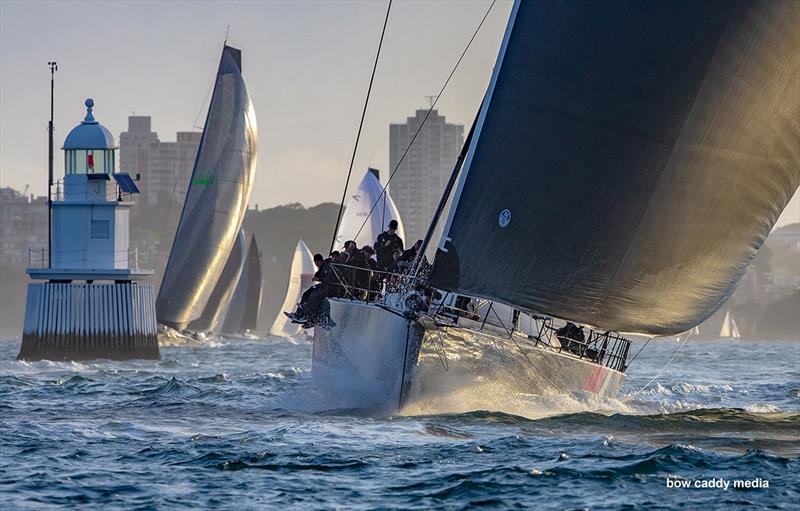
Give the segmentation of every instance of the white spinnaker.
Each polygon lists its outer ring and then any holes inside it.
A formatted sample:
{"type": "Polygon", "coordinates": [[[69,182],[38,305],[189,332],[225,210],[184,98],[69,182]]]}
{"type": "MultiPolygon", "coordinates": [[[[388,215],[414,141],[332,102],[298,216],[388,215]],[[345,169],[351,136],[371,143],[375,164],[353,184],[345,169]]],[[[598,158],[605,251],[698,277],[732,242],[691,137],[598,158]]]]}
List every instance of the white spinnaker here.
{"type": "Polygon", "coordinates": [[[378,235],[386,229],[388,224],[392,220],[398,220],[398,235],[402,238],[406,248],[413,243],[405,239],[404,229],[398,210],[389,193],[382,194],[383,187],[372,169],[368,169],[365,175],[347,205],[336,237],[335,250],[340,250],[345,242],[349,240],[355,240],[359,248],[365,245],[374,245],[378,235]],[[365,225],[363,221],[370,215],[365,225]]]}
{"type": "Polygon", "coordinates": [[[303,331],[299,324],[294,324],[284,315],[284,311],[294,311],[301,298],[302,293],[312,285],[312,279],[316,269],[313,260],[313,255],[301,238],[297,244],[292,261],[288,286],[283,304],[273,325],[270,330],[271,335],[290,337],[298,337],[303,331]]]}

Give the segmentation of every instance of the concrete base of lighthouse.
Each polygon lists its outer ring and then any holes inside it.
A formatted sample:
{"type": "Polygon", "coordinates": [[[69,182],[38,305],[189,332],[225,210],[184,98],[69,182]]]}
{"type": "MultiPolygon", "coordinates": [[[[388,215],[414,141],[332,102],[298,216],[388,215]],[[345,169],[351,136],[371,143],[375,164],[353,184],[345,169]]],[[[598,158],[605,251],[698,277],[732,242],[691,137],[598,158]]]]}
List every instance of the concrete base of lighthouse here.
{"type": "Polygon", "coordinates": [[[84,282],[80,283],[51,281],[42,283],[32,283],[28,285],[24,328],[19,360],[78,360],[103,359],[121,360],[132,359],[160,359],[155,311],[155,293],[150,282],[122,281],[107,283],[84,282]]]}

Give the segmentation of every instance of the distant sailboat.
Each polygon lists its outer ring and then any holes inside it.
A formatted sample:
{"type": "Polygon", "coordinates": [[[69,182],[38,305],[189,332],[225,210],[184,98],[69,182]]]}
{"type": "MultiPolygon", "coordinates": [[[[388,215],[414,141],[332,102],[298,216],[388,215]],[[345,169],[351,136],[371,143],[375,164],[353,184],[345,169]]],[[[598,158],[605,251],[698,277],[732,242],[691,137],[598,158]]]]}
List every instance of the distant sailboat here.
{"type": "Polygon", "coordinates": [[[219,280],[241,228],[252,188],[256,167],[257,130],[255,113],[241,74],[241,51],[225,45],[223,50],[200,145],[175,236],[156,303],[156,315],[159,323],[180,330],[184,329],[194,320],[201,316],[212,293],[219,280]]]}
{"type": "Polygon", "coordinates": [[[365,245],[372,246],[380,233],[386,230],[388,223],[393,219],[398,221],[398,234],[408,247],[413,243],[405,239],[402,221],[398,210],[388,191],[383,194],[383,187],[379,180],[379,170],[370,167],[347,205],[336,237],[335,249],[340,249],[347,240],[355,240],[359,248],[365,245]]]}
{"type": "Polygon", "coordinates": [[[741,336],[737,325],[731,314],[730,310],[728,310],[725,315],[719,335],[720,338],[730,338],[737,339],[741,338],[741,336]]]}
{"type": "Polygon", "coordinates": [[[221,332],[228,334],[237,335],[253,333],[257,330],[258,320],[262,291],[262,278],[261,257],[255,236],[252,236],[242,272],[227,311],[221,332]]]}
{"type": "MultiPolygon", "coordinates": [[[[300,301],[302,293],[313,284],[312,278],[316,270],[311,252],[301,238],[297,244],[292,261],[286,295],[280,310],[293,310],[300,301]]],[[[279,313],[269,333],[277,336],[296,337],[304,332],[299,324],[293,324],[283,313],[279,313]]]]}

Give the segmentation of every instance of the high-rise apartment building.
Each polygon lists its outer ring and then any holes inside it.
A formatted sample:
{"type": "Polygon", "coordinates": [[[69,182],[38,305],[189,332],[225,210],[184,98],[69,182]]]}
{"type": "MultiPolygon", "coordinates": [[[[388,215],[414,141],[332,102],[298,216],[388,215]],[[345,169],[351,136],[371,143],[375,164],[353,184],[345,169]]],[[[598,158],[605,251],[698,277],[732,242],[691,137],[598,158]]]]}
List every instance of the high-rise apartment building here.
{"type": "Polygon", "coordinates": [[[47,266],[47,211],[47,197],[26,196],[27,189],[22,193],[8,187],[2,187],[0,191],[0,265],[15,265],[28,264],[34,266],[47,266]]]}
{"type": "Polygon", "coordinates": [[[168,196],[182,199],[187,189],[198,147],[202,136],[202,132],[177,132],[176,142],[163,142],[159,140],[157,133],[152,131],[150,116],[129,116],[128,121],[128,131],[120,133],[120,169],[132,175],[140,174],[142,179],[141,183],[142,198],[152,205],[159,201],[159,195],[167,194],[168,196]]]}
{"type": "MultiPolygon", "coordinates": [[[[408,245],[424,236],[459,153],[463,144],[464,126],[447,123],[445,117],[438,114],[437,110],[433,110],[391,181],[390,192],[397,206],[403,222],[408,245]]],[[[404,123],[390,125],[390,137],[389,172],[394,170],[428,111],[420,109],[404,123]]]]}

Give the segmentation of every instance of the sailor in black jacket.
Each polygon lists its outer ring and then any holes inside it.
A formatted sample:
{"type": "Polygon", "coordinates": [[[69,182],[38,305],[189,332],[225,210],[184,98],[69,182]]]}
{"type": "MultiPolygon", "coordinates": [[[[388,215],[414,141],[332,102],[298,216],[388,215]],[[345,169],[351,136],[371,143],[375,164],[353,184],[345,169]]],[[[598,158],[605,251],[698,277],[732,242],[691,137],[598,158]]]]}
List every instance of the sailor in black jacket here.
{"type": "Polygon", "coordinates": [[[378,265],[383,269],[393,263],[393,253],[396,249],[403,250],[403,239],[397,234],[398,224],[397,220],[391,220],[388,225],[388,229],[380,234],[377,239],[374,246],[376,252],[378,265]]]}

